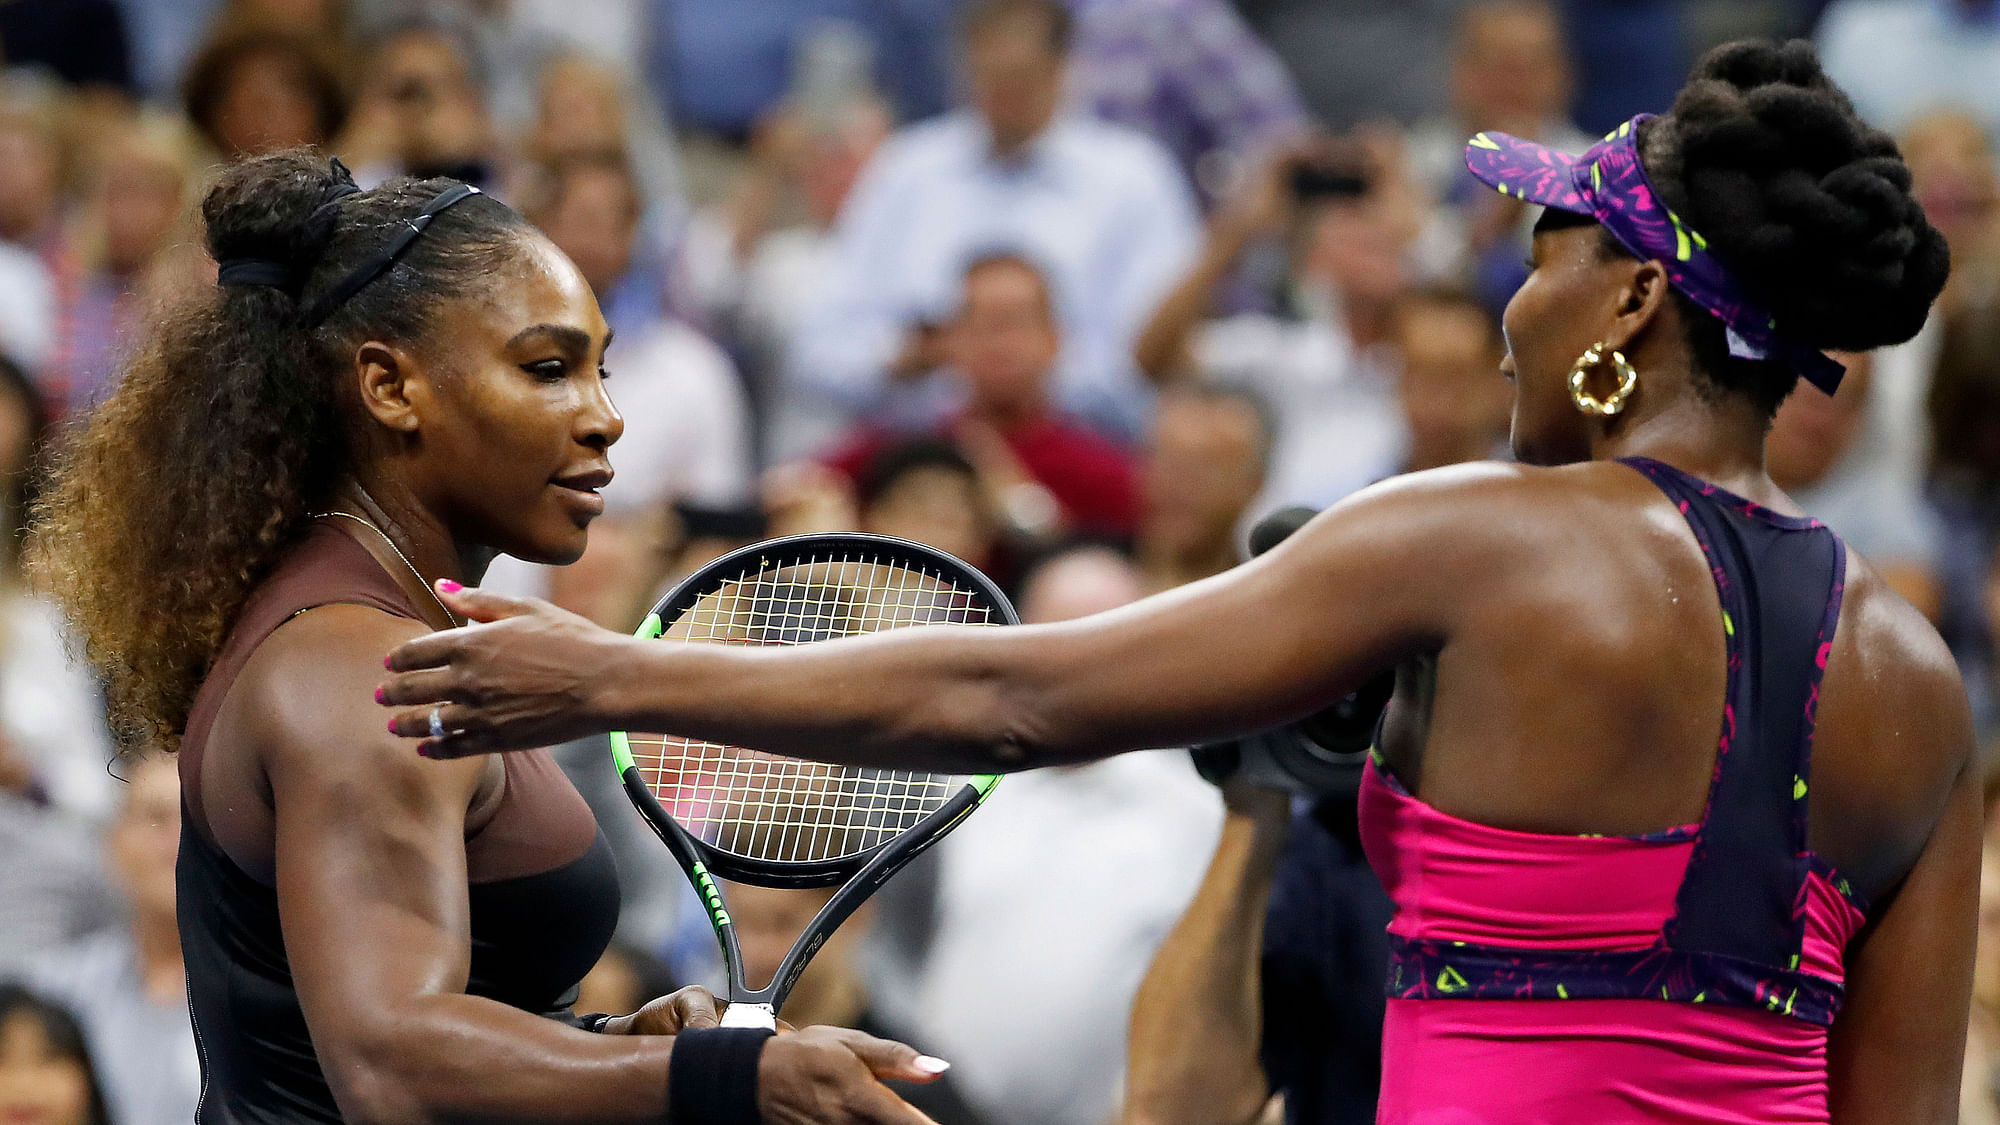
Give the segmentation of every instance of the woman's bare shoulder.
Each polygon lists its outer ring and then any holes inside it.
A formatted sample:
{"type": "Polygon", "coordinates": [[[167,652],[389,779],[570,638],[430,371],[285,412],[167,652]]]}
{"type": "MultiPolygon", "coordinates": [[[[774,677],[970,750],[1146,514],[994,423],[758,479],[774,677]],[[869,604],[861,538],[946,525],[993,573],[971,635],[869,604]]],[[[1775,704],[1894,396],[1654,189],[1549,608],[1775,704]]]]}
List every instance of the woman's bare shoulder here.
{"type": "Polygon", "coordinates": [[[1912,713],[1943,719],[1963,719],[1968,731],[1970,720],[1963,682],[1955,660],[1936,628],[1864,560],[1849,549],[1842,612],[1833,651],[1829,656],[1829,675],[1860,679],[1885,713],[1912,713]]]}
{"type": "Polygon", "coordinates": [[[383,659],[393,647],[429,631],[426,624],[363,605],[337,604],[308,609],[272,633],[243,666],[223,708],[237,743],[255,747],[268,770],[288,761],[325,769],[328,748],[334,745],[410,757],[406,744],[388,734],[373,696],[385,674],[383,659]]]}
{"type": "Polygon", "coordinates": [[[1817,709],[1813,748],[1814,844],[1865,884],[1885,885],[1899,879],[1929,838],[1954,783],[1974,763],[1975,743],[1969,706],[1957,665],[1935,628],[1863,560],[1850,551],[1840,621],[1829,650],[1817,709]]]}

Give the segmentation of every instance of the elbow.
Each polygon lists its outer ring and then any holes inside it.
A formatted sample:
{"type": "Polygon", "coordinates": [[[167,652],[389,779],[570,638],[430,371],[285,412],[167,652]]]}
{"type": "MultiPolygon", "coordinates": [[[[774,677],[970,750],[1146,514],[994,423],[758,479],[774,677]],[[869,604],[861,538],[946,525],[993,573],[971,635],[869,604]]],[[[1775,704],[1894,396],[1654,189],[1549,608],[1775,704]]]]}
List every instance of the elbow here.
{"type": "Polygon", "coordinates": [[[442,1115],[424,1092],[428,1084],[429,1058],[438,1048],[437,1037],[396,1031],[393,1020],[385,1019],[376,1026],[358,1029],[319,1045],[316,1050],[325,1079],[344,1120],[355,1125],[415,1125],[437,1121],[442,1115]]]}
{"type": "Polygon", "coordinates": [[[976,739],[975,759],[981,772],[1004,774],[1075,762],[1081,756],[1074,740],[1065,734],[1057,709],[1038,691],[1023,685],[1005,683],[996,676],[989,693],[988,722],[981,724],[982,736],[976,739]]]}

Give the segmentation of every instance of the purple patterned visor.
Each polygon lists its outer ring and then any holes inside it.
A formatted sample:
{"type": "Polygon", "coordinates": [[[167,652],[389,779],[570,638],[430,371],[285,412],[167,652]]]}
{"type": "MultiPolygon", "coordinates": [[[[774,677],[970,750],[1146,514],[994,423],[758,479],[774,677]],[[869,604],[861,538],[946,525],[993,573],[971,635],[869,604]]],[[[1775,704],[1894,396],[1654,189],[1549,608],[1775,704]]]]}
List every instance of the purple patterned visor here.
{"type": "Polygon", "coordinates": [[[1821,352],[1780,339],[1772,315],[1750,300],[1719,260],[1707,250],[1706,240],[1683,222],[1659,198],[1647,177],[1637,149],[1637,126],[1651,115],[1642,115],[1627,122],[1579,157],[1562,154],[1539,144],[1498,132],[1481,132],[1466,144],[1466,163],[1472,174],[1504,195],[1594,218],[1627,250],[1642,261],[1660,260],[1673,287],[1725,324],[1730,354],[1745,359],[1783,359],[1820,390],[1832,395],[1844,374],[1844,367],[1821,352]]]}

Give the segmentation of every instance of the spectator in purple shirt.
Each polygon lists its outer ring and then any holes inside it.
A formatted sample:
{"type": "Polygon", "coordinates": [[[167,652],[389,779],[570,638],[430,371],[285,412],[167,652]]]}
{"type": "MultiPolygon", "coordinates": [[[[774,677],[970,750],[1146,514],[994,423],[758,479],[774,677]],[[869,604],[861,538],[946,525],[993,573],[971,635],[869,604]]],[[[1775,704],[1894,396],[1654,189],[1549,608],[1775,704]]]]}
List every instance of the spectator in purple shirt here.
{"type": "Polygon", "coordinates": [[[1176,157],[1207,203],[1213,203],[1237,166],[1307,129],[1308,117],[1288,70],[1226,0],[1070,0],[1076,16],[1071,79],[1073,96],[1090,114],[1149,133],[1176,157]]]}

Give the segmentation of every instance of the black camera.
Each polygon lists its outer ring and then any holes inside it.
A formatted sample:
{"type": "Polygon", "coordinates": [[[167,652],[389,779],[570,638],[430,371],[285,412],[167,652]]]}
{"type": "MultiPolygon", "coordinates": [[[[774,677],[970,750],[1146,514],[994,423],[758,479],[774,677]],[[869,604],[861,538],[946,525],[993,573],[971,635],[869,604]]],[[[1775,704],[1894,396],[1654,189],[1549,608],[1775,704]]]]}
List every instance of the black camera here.
{"type": "Polygon", "coordinates": [[[1291,188],[1295,198],[1302,203],[1333,199],[1351,199],[1366,195],[1370,187],[1367,177],[1359,166],[1328,160],[1304,160],[1294,165],[1291,175],[1291,188]]]}
{"type": "MultiPolygon", "coordinates": [[[[1266,786],[1309,796],[1356,793],[1379,719],[1394,692],[1394,671],[1383,671],[1331,706],[1296,722],[1230,741],[1194,747],[1191,752],[1197,771],[1214,785],[1238,777],[1266,786]]],[[[1318,513],[1303,507],[1279,510],[1260,521],[1250,534],[1251,555],[1255,558],[1282,541],[1318,513]]]]}
{"type": "Polygon", "coordinates": [[[1237,777],[1265,786],[1312,797],[1357,793],[1379,718],[1393,693],[1394,673],[1385,672],[1328,708],[1297,722],[1231,741],[1198,746],[1191,751],[1198,773],[1217,785],[1237,777]]]}

